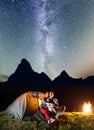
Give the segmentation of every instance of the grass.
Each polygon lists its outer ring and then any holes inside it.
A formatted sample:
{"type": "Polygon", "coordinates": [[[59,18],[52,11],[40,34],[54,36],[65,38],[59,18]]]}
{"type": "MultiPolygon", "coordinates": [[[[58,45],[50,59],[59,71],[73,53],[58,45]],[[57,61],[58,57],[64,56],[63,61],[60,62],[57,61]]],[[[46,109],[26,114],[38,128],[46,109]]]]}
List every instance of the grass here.
{"type": "Polygon", "coordinates": [[[94,130],[94,115],[92,114],[87,114],[79,112],[64,112],[62,116],[60,117],[58,121],[57,121],[53,124],[49,125],[45,122],[43,121],[39,122],[35,121],[23,121],[16,119],[15,119],[10,116],[4,115],[1,111],[0,113],[0,130],[94,130]]]}

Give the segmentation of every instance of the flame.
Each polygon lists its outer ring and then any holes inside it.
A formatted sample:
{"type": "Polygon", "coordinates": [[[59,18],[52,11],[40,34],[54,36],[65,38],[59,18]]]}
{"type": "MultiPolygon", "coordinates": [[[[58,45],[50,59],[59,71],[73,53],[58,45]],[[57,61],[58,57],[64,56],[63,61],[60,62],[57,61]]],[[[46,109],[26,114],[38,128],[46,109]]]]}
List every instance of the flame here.
{"type": "Polygon", "coordinates": [[[92,113],[92,104],[89,102],[85,103],[87,102],[84,102],[83,107],[83,111],[86,113],[92,113]]]}

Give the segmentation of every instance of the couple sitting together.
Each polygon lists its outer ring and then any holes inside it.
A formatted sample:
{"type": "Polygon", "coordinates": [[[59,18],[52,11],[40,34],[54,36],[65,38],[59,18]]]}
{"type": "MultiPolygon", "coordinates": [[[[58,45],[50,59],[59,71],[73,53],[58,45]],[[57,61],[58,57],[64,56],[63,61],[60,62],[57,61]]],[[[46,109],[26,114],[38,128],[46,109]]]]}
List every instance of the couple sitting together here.
{"type": "Polygon", "coordinates": [[[27,92],[18,97],[12,104],[10,104],[4,112],[6,114],[10,115],[15,118],[17,118],[23,120],[29,120],[36,119],[40,121],[41,120],[46,120],[48,124],[50,124],[56,121],[61,114],[65,111],[66,107],[64,106],[59,107],[58,100],[57,98],[54,98],[54,94],[51,90],[51,92],[47,92],[45,93],[33,91],[28,91],[30,92],[27,92]]]}

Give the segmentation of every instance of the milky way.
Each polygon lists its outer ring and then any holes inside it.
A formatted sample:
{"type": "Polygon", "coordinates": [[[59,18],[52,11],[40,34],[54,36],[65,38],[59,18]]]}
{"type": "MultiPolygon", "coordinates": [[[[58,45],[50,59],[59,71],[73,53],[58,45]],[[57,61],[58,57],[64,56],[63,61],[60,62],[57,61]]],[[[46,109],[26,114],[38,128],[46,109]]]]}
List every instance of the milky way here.
{"type": "Polygon", "coordinates": [[[53,79],[57,76],[64,70],[71,76],[76,78],[81,77],[86,77],[89,75],[94,75],[94,57],[93,59],[94,51],[94,1],[92,0],[36,0],[1,0],[0,3],[0,75],[11,75],[15,70],[20,62],[22,58],[26,58],[30,63],[32,67],[35,71],[39,73],[44,72],[52,79],[53,79]]]}
{"type": "Polygon", "coordinates": [[[38,0],[35,2],[36,8],[35,7],[36,12],[35,10],[35,15],[37,19],[35,20],[36,24],[36,36],[35,34],[36,39],[35,44],[35,48],[37,45],[39,49],[38,56],[39,57],[37,57],[40,62],[42,67],[42,71],[46,71],[46,73],[47,73],[51,76],[52,72],[54,75],[56,73],[53,73],[56,70],[53,70],[53,67],[55,63],[54,62],[53,58],[55,54],[55,50],[57,46],[56,39],[57,30],[56,23],[54,23],[56,15],[57,15],[57,1],[54,1],[54,4],[53,1],[43,0],[38,1],[38,0]]]}

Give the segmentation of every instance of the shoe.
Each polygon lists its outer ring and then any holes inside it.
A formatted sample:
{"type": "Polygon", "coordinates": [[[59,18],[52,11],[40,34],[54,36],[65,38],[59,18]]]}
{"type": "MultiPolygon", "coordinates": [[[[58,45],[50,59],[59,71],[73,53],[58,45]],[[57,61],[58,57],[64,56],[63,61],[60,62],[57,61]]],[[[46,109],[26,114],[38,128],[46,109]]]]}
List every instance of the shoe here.
{"type": "Polygon", "coordinates": [[[59,112],[58,112],[55,117],[58,121],[58,119],[59,117],[63,115],[63,111],[59,112]]]}
{"type": "Polygon", "coordinates": [[[55,120],[56,119],[51,118],[48,120],[48,124],[52,124],[55,120]]]}

